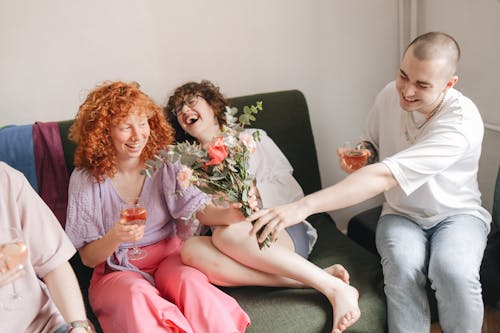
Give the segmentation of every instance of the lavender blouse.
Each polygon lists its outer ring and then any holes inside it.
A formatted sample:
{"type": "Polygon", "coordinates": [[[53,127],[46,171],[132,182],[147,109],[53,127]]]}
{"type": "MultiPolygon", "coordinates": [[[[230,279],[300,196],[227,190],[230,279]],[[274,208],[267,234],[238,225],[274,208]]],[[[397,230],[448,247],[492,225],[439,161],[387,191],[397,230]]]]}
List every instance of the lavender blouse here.
{"type": "MultiPolygon", "coordinates": [[[[163,168],[159,170],[150,178],[146,178],[140,196],[140,201],[145,205],[147,212],[144,237],[135,244],[139,246],[146,246],[160,241],[177,233],[182,233],[181,238],[186,238],[186,233],[192,232],[196,227],[197,220],[193,218],[195,213],[211,201],[210,197],[192,185],[183,191],[176,180],[176,175],[180,167],[179,163],[174,164],[166,163],[163,168]]],[[[119,219],[122,200],[113,186],[110,178],[106,177],[103,183],[99,183],[86,171],[82,169],[75,169],[71,175],[68,194],[68,203],[67,220],[65,229],[74,246],[78,249],[104,236],[119,219]]],[[[113,270],[130,270],[139,272],[152,282],[150,275],[140,271],[128,261],[126,254],[128,248],[132,247],[133,243],[122,243],[112,256],[108,257],[107,263],[113,270]]]]}

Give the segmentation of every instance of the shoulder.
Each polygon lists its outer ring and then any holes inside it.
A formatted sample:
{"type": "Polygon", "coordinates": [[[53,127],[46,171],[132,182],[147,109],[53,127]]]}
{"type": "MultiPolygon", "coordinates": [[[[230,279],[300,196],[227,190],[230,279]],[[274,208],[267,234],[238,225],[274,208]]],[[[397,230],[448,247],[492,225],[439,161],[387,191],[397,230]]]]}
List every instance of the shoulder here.
{"type": "Polygon", "coordinates": [[[2,177],[10,179],[22,179],[23,177],[21,172],[2,161],[0,161],[0,172],[2,175],[2,177]]]}
{"type": "Polygon", "coordinates": [[[391,81],[383,87],[377,95],[376,100],[380,102],[389,102],[395,100],[399,100],[399,95],[396,88],[396,83],[395,81],[391,81]]]}
{"type": "Polygon", "coordinates": [[[450,89],[447,94],[445,103],[443,107],[443,116],[453,117],[458,123],[468,127],[483,127],[482,119],[478,109],[474,102],[459,91],[454,89],[450,89]]]}
{"type": "Polygon", "coordinates": [[[79,169],[75,168],[72,173],[70,177],[69,185],[68,190],[68,196],[77,196],[81,197],[83,195],[92,191],[96,188],[98,188],[100,183],[87,171],[84,169],[79,169]]]}
{"type": "Polygon", "coordinates": [[[246,128],[248,129],[244,129],[244,130],[242,133],[246,135],[252,135],[258,134],[258,137],[259,139],[257,143],[261,143],[261,144],[269,141],[273,141],[269,136],[265,130],[257,128],[246,128]]]}
{"type": "Polygon", "coordinates": [[[2,187],[7,187],[6,191],[12,193],[19,193],[24,185],[27,181],[23,173],[12,167],[4,162],[0,161],[0,172],[2,187]]]}

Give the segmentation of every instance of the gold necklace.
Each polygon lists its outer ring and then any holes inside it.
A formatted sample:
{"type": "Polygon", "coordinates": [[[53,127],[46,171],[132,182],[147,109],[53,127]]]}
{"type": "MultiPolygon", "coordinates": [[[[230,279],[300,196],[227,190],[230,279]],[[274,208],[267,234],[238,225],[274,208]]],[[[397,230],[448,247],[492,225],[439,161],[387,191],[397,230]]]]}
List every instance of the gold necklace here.
{"type": "Polygon", "coordinates": [[[413,111],[408,112],[405,118],[405,129],[404,133],[407,141],[408,142],[413,144],[422,131],[425,126],[430,120],[434,115],[440,111],[443,104],[446,96],[446,92],[445,92],[440,102],[431,112],[426,115],[424,120],[422,124],[418,124],[414,116],[413,111]],[[410,131],[408,118],[411,117],[411,121],[416,130],[415,136],[410,136],[410,131]]]}

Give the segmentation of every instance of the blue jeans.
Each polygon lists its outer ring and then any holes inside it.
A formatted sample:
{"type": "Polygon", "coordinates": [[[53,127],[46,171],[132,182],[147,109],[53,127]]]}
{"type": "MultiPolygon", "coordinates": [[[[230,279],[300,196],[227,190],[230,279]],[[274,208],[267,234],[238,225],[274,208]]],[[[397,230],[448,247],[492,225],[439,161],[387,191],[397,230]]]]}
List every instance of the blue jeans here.
{"type": "Polygon", "coordinates": [[[430,332],[430,312],[426,289],[427,277],[436,295],[440,325],[445,333],[457,332],[480,332],[483,320],[483,306],[479,276],[479,270],[485,247],[488,231],[486,224],[474,216],[466,215],[455,215],[444,220],[431,229],[425,230],[408,218],[397,215],[386,215],[381,217],[376,230],[376,245],[381,258],[384,276],[385,292],[387,300],[389,333],[430,332]]]}

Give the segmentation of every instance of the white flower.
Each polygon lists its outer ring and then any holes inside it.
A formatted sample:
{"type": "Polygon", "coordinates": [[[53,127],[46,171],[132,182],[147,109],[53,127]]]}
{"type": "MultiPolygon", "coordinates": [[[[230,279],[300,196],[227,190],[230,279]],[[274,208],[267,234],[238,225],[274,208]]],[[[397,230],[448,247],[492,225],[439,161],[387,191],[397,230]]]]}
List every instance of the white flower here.
{"type": "Polygon", "coordinates": [[[251,154],[256,150],[256,143],[252,135],[247,133],[241,133],[239,136],[240,141],[243,143],[251,154]]]}

